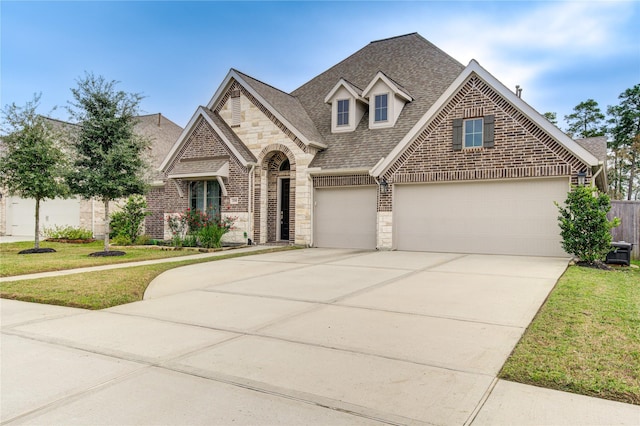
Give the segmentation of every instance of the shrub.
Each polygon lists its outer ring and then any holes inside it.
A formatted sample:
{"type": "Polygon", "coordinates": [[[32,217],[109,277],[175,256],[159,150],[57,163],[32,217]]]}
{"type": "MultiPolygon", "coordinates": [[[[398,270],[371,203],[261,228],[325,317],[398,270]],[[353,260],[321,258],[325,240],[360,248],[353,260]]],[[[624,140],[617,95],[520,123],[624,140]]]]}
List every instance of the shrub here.
{"type": "Polygon", "coordinates": [[[187,209],[185,213],[169,216],[167,222],[172,235],[172,242],[175,247],[185,246],[186,247],[195,247],[200,246],[208,248],[217,248],[221,247],[221,240],[224,235],[231,230],[236,219],[230,217],[222,218],[218,215],[209,215],[198,210],[187,209]]]}
{"type": "Polygon", "coordinates": [[[112,213],[110,223],[110,237],[114,238],[118,236],[124,236],[128,237],[130,244],[136,240],[141,234],[142,230],[142,225],[146,217],[152,213],[146,211],[147,205],[145,198],[139,195],[129,196],[121,211],[112,213]]]}
{"type": "Polygon", "coordinates": [[[562,246],[565,251],[576,256],[583,261],[590,264],[603,260],[609,251],[612,238],[610,230],[620,224],[619,218],[609,221],[606,216],[611,207],[609,197],[588,186],[576,186],[570,191],[565,202],[565,208],[557,204],[560,214],[558,218],[562,240],[562,246]]]}
{"type": "Polygon", "coordinates": [[[209,217],[206,213],[201,211],[197,209],[191,210],[193,209],[188,208],[183,215],[187,228],[187,234],[197,235],[199,231],[209,223],[209,217]]]}
{"type": "Polygon", "coordinates": [[[66,226],[59,226],[57,225],[50,228],[45,227],[43,230],[43,233],[47,238],[56,239],[83,240],[92,239],[93,235],[92,231],[78,227],[66,226]]]}
{"type": "Polygon", "coordinates": [[[132,245],[132,242],[129,236],[125,235],[117,235],[111,239],[111,243],[115,245],[121,246],[125,246],[132,245]]]}
{"type": "Polygon", "coordinates": [[[134,242],[134,244],[139,245],[157,245],[157,241],[152,239],[149,235],[144,234],[139,236],[138,236],[134,242]]]}

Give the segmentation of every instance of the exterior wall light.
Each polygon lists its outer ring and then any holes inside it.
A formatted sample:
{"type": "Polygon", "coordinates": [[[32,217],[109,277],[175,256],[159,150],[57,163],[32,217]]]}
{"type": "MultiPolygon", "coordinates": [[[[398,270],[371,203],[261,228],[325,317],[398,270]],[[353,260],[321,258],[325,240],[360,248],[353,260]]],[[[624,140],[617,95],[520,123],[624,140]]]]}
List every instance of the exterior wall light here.
{"type": "Polygon", "coordinates": [[[578,187],[579,186],[584,186],[586,181],[586,171],[582,171],[577,174],[578,187]]]}
{"type": "Polygon", "coordinates": [[[379,185],[380,187],[380,192],[383,193],[383,194],[388,192],[389,185],[385,177],[382,177],[382,178],[379,185]]]}

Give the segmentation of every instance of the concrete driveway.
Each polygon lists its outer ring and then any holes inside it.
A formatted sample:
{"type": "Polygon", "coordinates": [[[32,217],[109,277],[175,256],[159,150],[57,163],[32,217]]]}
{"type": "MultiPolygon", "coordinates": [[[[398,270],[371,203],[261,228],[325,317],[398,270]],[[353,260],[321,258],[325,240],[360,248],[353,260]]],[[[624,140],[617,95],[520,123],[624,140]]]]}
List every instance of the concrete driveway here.
{"type": "MultiPolygon", "coordinates": [[[[502,400],[492,401],[493,388],[512,396],[495,376],[568,263],[567,259],[401,252],[368,252],[333,249],[304,249],[220,261],[175,269],[162,274],[149,287],[143,301],[96,312],[2,300],[2,423],[15,424],[426,424],[457,425],[478,423],[524,423],[513,416],[522,410],[514,409],[508,418],[501,419],[502,400]],[[485,415],[481,408],[486,404],[491,411],[485,415]]],[[[623,420],[635,416],[634,410],[624,412],[623,420]]],[[[588,418],[597,420],[598,410],[588,418]]],[[[603,424],[612,418],[609,410],[603,424]]]]}

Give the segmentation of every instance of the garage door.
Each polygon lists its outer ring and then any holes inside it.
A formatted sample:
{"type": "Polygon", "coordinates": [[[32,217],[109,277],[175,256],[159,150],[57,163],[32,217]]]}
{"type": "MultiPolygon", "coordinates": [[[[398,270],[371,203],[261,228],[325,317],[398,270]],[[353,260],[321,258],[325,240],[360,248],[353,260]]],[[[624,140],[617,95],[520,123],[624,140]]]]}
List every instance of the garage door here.
{"type": "Polygon", "coordinates": [[[376,249],[377,187],[370,187],[328,188],[316,189],[314,195],[314,246],[319,247],[350,248],[376,249]]]}
{"type": "MultiPolygon", "coordinates": [[[[62,226],[71,226],[78,227],[80,223],[80,201],[77,199],[58,199],[54,200],[48,200],[40,203],[40,228],[42,233],[45,227],[62,226]]],[[[35,200],[16,197],[9,197],[7,201],[7,221],[6,226],[8,235],[21,236],[30,236],[34,235],[35,229],[35,200]]]]}
{"type": "Polygon", "coordinates": [[[468,253],[509,254],[555,256],[566,255],[561,247],[557,221],[558,211],[553,201],[564,202],[569,187],[567,178],[512,181],[406,185],[394,185],[394,244],[399,250],[433,251],[468,253]]]}

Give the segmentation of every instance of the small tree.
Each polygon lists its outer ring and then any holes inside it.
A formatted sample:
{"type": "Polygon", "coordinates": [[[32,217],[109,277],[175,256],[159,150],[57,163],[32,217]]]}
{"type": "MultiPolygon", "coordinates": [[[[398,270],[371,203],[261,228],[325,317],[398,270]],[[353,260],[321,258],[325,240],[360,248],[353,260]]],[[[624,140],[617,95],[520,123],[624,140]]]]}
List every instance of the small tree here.
{"type": "Polygon", "coordinates": [[[621,223],[617,217],[612,221],[607,220],[607,214],[611,207],[609,197],[605,194],[601,194],[594,188],[587,186],[576,186],[569,192],[564,207],[556,203],[560,213],[558,219],[561,230],[562,246],[565,251],[576,256],[583,261],[591,265],[602,260],[611,249],[610,245],[612,238],[610,230],[621,223]]]}
{"type": "Polygon", "coordinates": [[[152,214],[147,211],[147,204],[145,198],[139,195],[133,195],[128,198],[126,203],[123,207],[121,211],[112,214],[111,218],[110,227],[112,231],[110,235],[113,238],[118,236],[123,237],[129,243],[135,243],[142,231],[142,225],[146,217],[152,214]]]}
{"type": "Polygon", "coordinates": [[[53,127],[50,120],[36,112],[39,105],[40,95],[34,95],[33,100],[20,107],[13,103],[6,106],[2,111],[2,142],[4,146],[0,160],[0,185],[5,186],[11,195],[16,194],[23,198],[30,198],[35,200],[35,234],[34,249],[26,252],[40,252],[53,250],[40,248],[40,202],[50,199],[66,196],[68,189],[63,180],[67,159],[60,146],[60,136],[53,127]]]}
{"type": "Polygon", "coordinates": [[[86,198],[96,197],[104,203],[105,211],[105,224],[104,251],[109,252],[109,202],[124,197],[135,194],[143,194],[145,189],[144,173],[146,166],[142,156],[143,151],[149,146],[149,141],[133,132],[141,96],[116,90],[117,81],[107,81],[104,77],[86,73],[84,78],[77,81],[78,87],[71,90],[75,101],[70,103],[69,112],[78,123],[79,130],[73,142],[76,153],[72,170],[68,179],[71,191],[86,198]]]}

